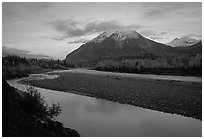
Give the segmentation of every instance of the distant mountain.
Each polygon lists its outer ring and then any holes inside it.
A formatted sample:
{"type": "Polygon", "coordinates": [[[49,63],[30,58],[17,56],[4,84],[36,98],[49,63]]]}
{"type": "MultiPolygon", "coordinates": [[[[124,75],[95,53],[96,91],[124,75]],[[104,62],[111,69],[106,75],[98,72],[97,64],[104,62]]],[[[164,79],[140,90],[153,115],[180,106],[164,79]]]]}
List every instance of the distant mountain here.
{"type": "Polygon", "coordinates": [[[12,55],[16,55],[22,57],[28,58],[32,58],[47,59],[54,59],[50,57],[42,54],[32,54],[30,51],[18,49],[16,48],[10,48],[3,46],[2,49],[2,56],[12,55]]]}
{"type": "Polygon", "coordinates": [[[181,38],[176,38],[171,41],[172,42],[167,43],[167,45],[174,47],[175,47],[190,46],[195,44],[199,42],[201,40],[201,36],[200,38],[199,36],[194,34],[189,34],[191,35],[187,35],[181,38]]]}
{"type": "Polygon", "coordinates": [[[177,46],[179,47],[174,47],[174,49],[175,49],[177,53],[184,54],[192,54],[190,55],[195,54],[202,54],[202,41],[199,41],[199,42],[193,45],[187,46],[181,46],[183,47],[179,46],[181,47],[177,46]]]}
{"type": "Polygon", "coordinates": [[[67,62],[79,65],[87,64],[88,63],[95,64],[101,60],[107,58],[113,57],[130,56],[135,56],[136,54],[143,53],[150,53],[156,55],[164,55],[167,53],[172,53],[175,51],[172,47],[153,41],[146,38],[141,35],[135,31],[131,30],[123,30],[119,31],[109,32],[104,32],[92,40],[83,45],[76,50],[67,55],[65,60],[67,62]]]}

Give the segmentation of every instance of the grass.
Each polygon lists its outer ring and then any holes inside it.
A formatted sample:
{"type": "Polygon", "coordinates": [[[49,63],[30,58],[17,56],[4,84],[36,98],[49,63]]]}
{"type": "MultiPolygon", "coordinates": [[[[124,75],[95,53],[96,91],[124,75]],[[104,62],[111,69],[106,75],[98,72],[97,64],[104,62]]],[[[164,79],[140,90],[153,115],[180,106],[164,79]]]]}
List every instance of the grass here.
{"type": "Polygon", "coordinates": [[[55,79],[49,80],[50,79],[42,80],[38,80],[22,81],[35,86],[49,89],[54,90],[69,92],[82,92],[81,94],[103,99],[109,100],[117,102],[124,104],[128,104],[141,107],[159,111],[191,117],[202,120],[202,83],[188,82],[175,81],[161,80],[149,79],[137,78],[133,78],[99,75],[95,75],[79,73],[57,73],[61,75],[61,76],[55,79]]]}

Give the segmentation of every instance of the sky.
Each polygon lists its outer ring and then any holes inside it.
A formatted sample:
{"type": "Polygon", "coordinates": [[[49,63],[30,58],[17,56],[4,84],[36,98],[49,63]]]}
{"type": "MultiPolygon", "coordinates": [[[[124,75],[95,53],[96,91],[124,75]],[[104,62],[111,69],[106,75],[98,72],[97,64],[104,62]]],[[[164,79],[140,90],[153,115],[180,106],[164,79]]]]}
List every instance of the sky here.
{"type": "Polygon", "coordinates": [[[11,49],[16,49],[34,54],[40,54],[49,56],[56,59],[64,59],[67,54],[78,48],[83,44],[105,31],[125,29],[129,30],[130,29],[136,31],[145,37],[158,42],[167,43],[175,38],[179,38],[186,35],[193,34],[198,36],[202,36],[202,3],[197,2],[193,3],[179,3],[175,2],[167,3],[161,3],[157,2],[151,3],[150,2],[142,3],[137,2],[129,3],[120,2],[116,3],[97,3],[91,2],[81,3],[83,2],[73,3],[69,2],[63,3],[62,2],[56,3],[52,2],[48,3],[39,2],[37,3],[3,2],[2,7],[2,48],[11,49]]]}

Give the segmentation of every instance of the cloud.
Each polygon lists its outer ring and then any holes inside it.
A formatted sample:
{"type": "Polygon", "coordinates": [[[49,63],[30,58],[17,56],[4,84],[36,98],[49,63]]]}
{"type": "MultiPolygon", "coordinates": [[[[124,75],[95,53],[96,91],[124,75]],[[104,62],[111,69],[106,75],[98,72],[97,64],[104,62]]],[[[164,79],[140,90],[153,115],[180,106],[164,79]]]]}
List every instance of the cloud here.
{"type": "Polygon", "coordinates": [[[161,32],[160,35],[164,35],[168,34],[168,32],[161,32]]]}
{"type": "Polygon", "coordinates": [[[11,9],[7,4],[8,3],[3,3],[2,6],[2,17],[3,23],[5,19],[11,19],[15,21],[17,21],[23,19],[23,16],[21,15],[17,12],[11,9]]]}
{"type": "Polygon", "coordinates": [[[158,40],[167,39],[166,35],[169,33],[164,31],[162,32],[157,32],[150,29],[147,29],[145,30],[140,31],[140,34],[144,36],[153,40],[158,40]]]}
{"type": "Polygon", "coordinates": [[[187,37],[198,40],[202,40],[202,35],[191,33],[193,34],[189,34],[182,37],[187,37]]]}
{"type": "Polygon", "coordinates": [[[86,26],[84,30],[84,33],[87,33],[92,32],[90,33],[105,31],[110,30],[114,30],[122,28],[122,27],[123,26],[118,23],[114,21],[106,21],[102,22],[98,22],[100,23],[95,22],[91,22],[88,24],[86,26]]]}
{"type": "Polygon", "coordinates": [[[2,56],[13,55],[17,55],[22,57],[31,58],[52,58],[47,56],[46,55],[40,54],[32,54],[31,51],[25,50],[14,48],[9,48],[5,46],[2,46],[2,56]]]}
{"type": "Polygon", "coordinates": [[[79,39],[75,41],[71,41],[67,42],[68,44],[81,43],[86,43],[91,40],[85,39],[79,39]]]}
{"type": "Polygon", "coordinates": [[[156,36],[152,36],[149,38],[153,40],[157,40],[168,39],[166,37],[156,36]]]}
{"type": "Polygon", "coordinates": [[[146,37],[154,35],[156,35],[156,32],[152,31],[154,30],[146,29],[148,30],[144,30],[140,31],[140,34],[146,36],[146,37]]]}
{"type": "Polygon", "coordinates": [[[144,8],[145,6],[147,10],[148,11],[144,12],[144,17],[148,18],[149,19],[158,19],[166,17],[167,18],[173,15],[174,17],[179,16],[189,16],[194,17],[192,16],[197,16],[201,15],[202,11],[201,9],[202,3],[196,2],[175,2],[177,3],[170,2],[166,2],[164,3],[160,3],[144,4],[144,8]]]}
{"type": "Polygon", "coordinates": [[[44,10],[51,7],[53,4],[54,3],[48,2],[27,2],[23,3],[17,3],[28,10],[34,10],[35,11],[44,10]]]}
{"type": "Polygon", "coordinates": [[[5,46],[2,46],[2,52],[6,52],[19,54],[26,53],[30,53],[30,51],[18,49],[16,48],[9,48],[5,46]]]}
{"type": "Polygon", "coordinates": [[[25,37],[26,36],[27,37],[40,38],[43,39],[41,38],[46,39],[55,39],[53,38],[57,39],[61,39],[56,37],[58,34],[56,31],[43,32],[39,31],[41,32],[36,32],[22,33],[18,35],[25,37]]]}
{"type": "Polygon", "coordinates": [[[157,18],[162,16],[171,11],[168,9],[155,9],[153,10],[148,11],[145,13],[145,17],[150,18],[157,18]]]}
{"type": "Polygon", "coordinates": [[[49,7],[50,9],[53,4],[54,3],[42,2],[3,2],[2,5],[2,17],[3,21],[8,20],[14,23],[18,22],[19,20],[19,23],[24,22],[29,18],[32,17],[33,13],[41,14],[37,12],[43,12],[43,11],[48,9],[49,7]]]}
{"type": "Polygon", "coordinates": [[[53,4],[54,3],[46,2],[3,2],[3,6],[1,6],[5,9],[13,10],[15,12],[21,12],[26,10],[27,11],[35,11],[44,10],[50,8],[53,4]]]}
{"type": "Polygon", "coordinates": [[[67,36],[56,36],[52,37],[47,37],[50,39],[54,40],[59,41],[63,40],[67,38],[67,36]]]}
{"type": "Polygon", "coordinates": [[[135,24],[127,25],[123,25],[119,23],[116,21],[91,21],[87,23],[86,22],[84,26],[84,22],[79,22],[72,19],[68,19],[66,20],[56,20],[49,23],[50,24],[54,27],[54,29],[61,33],[63,35],[60,37],[54,39],[58,40],[62,40],[69,37],[78,37],[86,35],[91,35],[89,34],[97,33],[105,31],[115,30],[122,29],[138,29],[142,26],[140,25],[135,24]],[[83,25],[84,27],[79,27],[83,25]]]}

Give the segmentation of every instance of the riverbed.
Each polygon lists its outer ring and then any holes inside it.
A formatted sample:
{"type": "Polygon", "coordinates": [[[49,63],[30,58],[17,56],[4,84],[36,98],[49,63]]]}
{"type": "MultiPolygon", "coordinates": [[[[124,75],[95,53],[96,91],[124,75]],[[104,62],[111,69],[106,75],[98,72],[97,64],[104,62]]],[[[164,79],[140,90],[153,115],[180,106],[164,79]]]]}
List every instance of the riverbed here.
{"type": "MultiPolygon", "coordinates": [[[[199,120],[174,114],[170,114],[142,108],[129,105],[120,104],[115,102],[99,99],[91,97],[74,94],[67,92],[59,91],[55,91],[36,87],[41,94],[45,97],[45,99],[48,104],[55,103],[60,103],[61,108],[62,112],[56,119],[64,124],[64,126],[70,127],[77,130],[81,136],[94,136],[101,137],[105,136],[126,137],[145,137],[143,136],[155,137],[159,136],[166,137],[177,137],[181,136],[185,137],[198,136],[202,136],[202,122],[199,120]]],[[[20,79],[8,80],[8,83],[12,86],[21,90],[25,90],[26,86],[22,84],[18,83],[20,79]]]]}
{"type": "Polygon", "coordinates": [[[201,83],[202,81],[202,77],[188,76],[183,76],[167,75],[161,75],[145,74],[141,74],[129,73],[125,73],[109,72],[104,71],[90,70],[82,68],[77,68],[79,69],[62,70],[51,71],[47,73],[58,73],[62,72],[79,73],[90,74],[97,75],[112,76],[116,76],[132,78],[142,78],[149,79],[166,80],[181,81],[192,82],[196,82],[201,83]]]}

